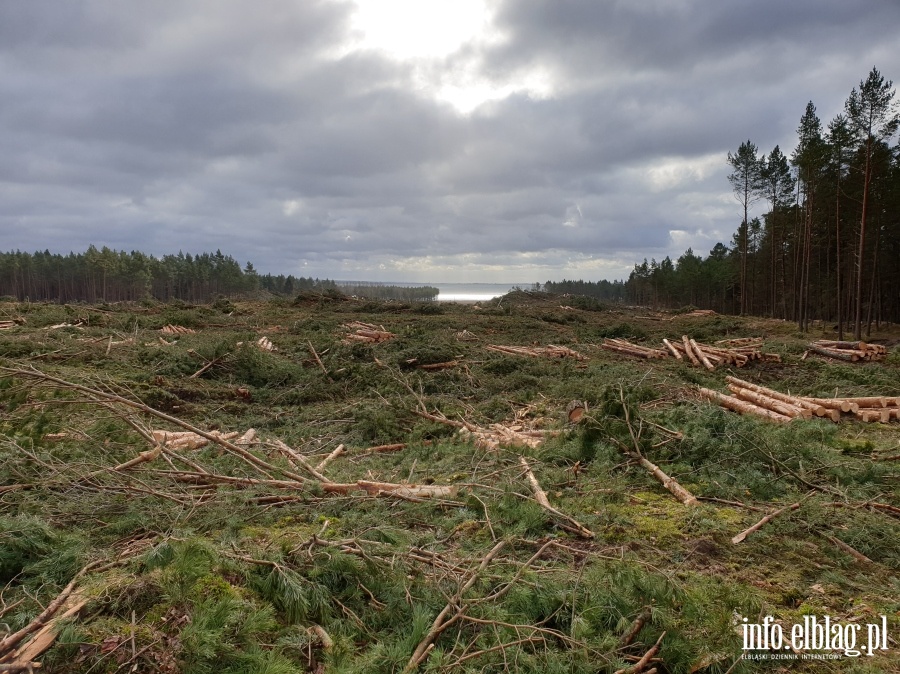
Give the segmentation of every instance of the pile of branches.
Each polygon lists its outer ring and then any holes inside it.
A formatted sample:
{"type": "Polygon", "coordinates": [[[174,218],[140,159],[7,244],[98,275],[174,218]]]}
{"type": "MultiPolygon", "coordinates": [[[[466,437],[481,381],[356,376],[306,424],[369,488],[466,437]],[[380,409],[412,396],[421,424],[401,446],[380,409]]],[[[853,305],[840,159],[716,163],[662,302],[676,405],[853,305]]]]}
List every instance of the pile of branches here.
{"type": "Polygon", "coordinates": [[[350,331],[344,338],[344,343],[350,344],[359,342],[364,343],[379,343],[393,339],[396,335],[388,331],[383,327],[357,321],[354,321],[341,326],[350,331]]]}
{"type": "Polygon", "coordinates": [[[542,347],[506,346],[489,344],[485,347],[492,351],[513,355],[527,356],[532,357],[559,358],[573,358],[580,361],[589,360],[586,356],[565,346],[551,345],[542,347]]]}
{"type": "Polygon", "coordinates": [[[787,423],[794,419],[816,417],[829,419],[837,423],[847,418],[868,422],[888,423],[892,420],[900,420],[900,397],[848,397],[820,398],[790,395],[728,375],[726,379],[731,396],[700,387],[701,396],[727,408],[742,414],[751,414],[782,423],[787,423]]]}
{"type": "Polygon", "coordinates": [[[887,352],[886,347],[876,344],[870,344],[863,341],[845,341],[817,340],[809,344],[809,350],[824,356],[849,362],[868,361],[879,361],[885,359],[887,352]]]}

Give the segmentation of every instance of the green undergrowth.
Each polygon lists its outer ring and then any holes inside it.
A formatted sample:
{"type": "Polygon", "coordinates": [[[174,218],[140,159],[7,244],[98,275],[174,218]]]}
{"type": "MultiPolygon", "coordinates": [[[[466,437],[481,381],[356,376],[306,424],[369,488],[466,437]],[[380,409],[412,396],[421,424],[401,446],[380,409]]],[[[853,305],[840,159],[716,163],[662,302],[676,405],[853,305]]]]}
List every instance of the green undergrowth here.
{"type": "MultiPolygon", "coordinates": [[[[0,339],[0,492],[0,629],[14,631],[28,625],[86,564],[97,563],[76,581],[79,614],[60,623],[57,641],[40,659],[53,672],[401,672],[445,606],[466,609],[437,635],[419,672],[613,672],[631,665],[664,634],[656,668],[664,673],[775,671],[786,663],[741,661],[740,624],[769,614],[789,625],[811,615],[868,623],[886,615],[896,634],[900,575],[897,513],[900,494],[896,461],[880,460],[900,453],[897,426],[803,420],[781,425],[734,414],[698,399],[697,385],[724,391],[726,372],[782,391],[810,395],[900,395],[900,363],[834,364],[803,354],[808,337],[780,322],[719,316],[656,315],[520,291],[477,308],[470,305],[419,305],[321,296],[253,303],[221,299],[208,305],[7,305],[6,313],[25,319],[0,339]],[[651,346],[684,333],[702,341],[748,336],[765,336],[764,351],[780,354],[783,362],[710,372],[673,361],[637,361],[598,348],[604,337],[621,337],[651,346]],[[155,457],[130,468],[120,467],[152,447],[146,435],[152,429],[179,430],[178,419],[207,432],[257,430],[257,441],[240,452],[214,444],[155,457]],[[456,487],[442,498],[336,493],[277,447],[281,440],[314,467],[341,444],[345,451],[320,470],[333,484],[378,483],[456,487]],[[461,424],[550,432],[538,446],[488,446],[458,431],[461,424]],[[487,350],[489,344],[524,346],[567,345],[588,360],[519,357],[487,350]],[[351,320],[382,326],[396,337],[380,344],[344,343],[351,320]],[[639,462],[644,457],[702,501],[683,506],[639,462]],[[524,457],[557,514],[540,507],[524,475],[524,457]],[[794,505],[739,544],[731,539],[771,512],[794,505]],[[567,424],[566,405],[574,399],[588,405],[580,424],[567,424]],[[619,641],[641,614],[646,618],[629,646],[619,641]],[[193,328],[191,334],[163,335],[158,329],[170,324],[193,328]],[[873,561],[861,563],[834,541],[842,542],[873,561]],[[31,367],[68,383],[30,378],[31,367]],[[263,335],[277,347],[269,353],[256,345],[263,335]],[[123,404],[122,399],[144,405],[169,418],[123,404]],[[479,564],[502,541],[491,562],[476,574],[479,564]],[[453,361],[456,366],[430,371],[420,367],[453,361]],[[580,537],[571,520],[594,533],[580,537]]],[[[824,671],[890,671],[892,652],[871,658],[831,661],[824,671]]],[[[821,671],[821,661],[793,661],[791,671],[821,671]]]]}

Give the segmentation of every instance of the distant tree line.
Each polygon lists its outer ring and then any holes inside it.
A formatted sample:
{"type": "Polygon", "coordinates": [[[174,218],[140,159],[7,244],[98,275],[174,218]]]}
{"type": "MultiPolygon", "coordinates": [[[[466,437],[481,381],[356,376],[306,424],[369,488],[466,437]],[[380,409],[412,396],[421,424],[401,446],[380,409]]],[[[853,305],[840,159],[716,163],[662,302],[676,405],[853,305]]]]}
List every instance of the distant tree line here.
{"type": "Polygon", "coordinates": [[[47,250],[31,254],[18,251],[0,254],[0,295],[13,297],[19,300],[71,302],[76,301],[94,302],[134,301],[151,297],[164,301],[176,299],[194,302],[206,301],[220,295],[234,295],[255,290],[259,287],[259,278],[249,261],[243,269],[237,261],[219,251],[215,253],[166,255],[159,258],[136,251],[128,252],[90,246],[85,253],[52,254],[47,250]]]}
{"type": "Polygon", "coordinates": [[[333,280],[268,274],[260,276],[249,261],[243,268],[234,258],[218,250],[214,253],[166,255],[160,258],[135,251],[128,252],[90,246],[85,253],[53,254],[48,251],[29,253],[18,251],[0,254],[0,296],[12,297],[19,301],[90,302],[136,301],[148,298],[166,301],[206,302],[220,296],[234,297],[262,290],[278,295],[293,296],[303,291],[334,292],[375,299],[386,299],[410,302],[435,300],[440,290],[430,286],[411,287],[360,283],[337,283],[333,280]]]}
{"type": "Polygon", "coordinates": [[[788,160],[778,146],[765,155],[749,139],[726,158],[732,170],[728,178],[741,208],[741,221],[729,247],[719,243],[704,260],[689,250],[674,263],[669,259],[636,265],[626,284],[627,297],[633,302],[673,308],[690,304],[729,313],[763,315],[796,321],[800,329],[808,329],[811,320],[833,321],[841,339],[846,331],[858,339],[878,321],[900,322],[900,147],[895,143],[900,119],[893,85],[875,69],[850,93],[843,110],[824,128],[811,101],[800,119],[797,145],[788,160]],[[750,208],[759,201],[769,207],[762,217],[749,218],[750,208]]]}
{"type": "Polygon", "coordinates": [[[548,280],[545,284],[536,283],[532,289],[557,294],[566,294],[593,297],[599,300],[613,302],[622,302],[626,297],[626,287],[625,282],[620,280],[613,281],[603,280],[599,281],[565,280],[555,282],[548,280]]]}
{"type": "Polygon", "coordinates": [[[373,299],[412,302],[435,301],[439,293],[439,289],[431,286],[402,286],[372,282],[343,282],[326,279],[310,278],[276,275],[262,275],[260,279],[260,287],[273,294],[289,296],[303,291],[322,292],[338,292],[350,296],[373,299]]]}

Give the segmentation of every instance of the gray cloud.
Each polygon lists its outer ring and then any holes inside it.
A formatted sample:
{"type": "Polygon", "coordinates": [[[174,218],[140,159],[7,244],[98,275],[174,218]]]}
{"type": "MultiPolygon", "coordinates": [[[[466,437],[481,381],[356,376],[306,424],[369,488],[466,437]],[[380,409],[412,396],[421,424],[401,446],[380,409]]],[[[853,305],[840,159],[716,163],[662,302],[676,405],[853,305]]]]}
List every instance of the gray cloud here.
{"type": "Polygon", "coordinates": [[[591,278],[622,276],[643,257],[677,256],[690,244],[703,254],[718,240],[729,240],[740,216],[726,180],[725,155],[749,137],[765,152],[778,143],[789,154],[806,101],[814,100],[824,123],[840,110],[849,91],[875,65],[889,78],[900,77],[896,36],[900,5],[876,2],[864,11],[845,2],[621,2],[512,0],[491,2],[496,39],[473,39],[449,55],[403,62],[373,48],[354,47],[353,2],[273,2],[260,9],[235,0],[139,3],[77,0],[65,4],[2,3],[0,11],[0,249],[79,251],[91,244],[155,252],[223,250],[267,272],[396,280],[533,280],[576,275],[591,278]],[[443,87],[464,81],[496,90],[491,99],[463,113],[440,96],[443,87]]]}

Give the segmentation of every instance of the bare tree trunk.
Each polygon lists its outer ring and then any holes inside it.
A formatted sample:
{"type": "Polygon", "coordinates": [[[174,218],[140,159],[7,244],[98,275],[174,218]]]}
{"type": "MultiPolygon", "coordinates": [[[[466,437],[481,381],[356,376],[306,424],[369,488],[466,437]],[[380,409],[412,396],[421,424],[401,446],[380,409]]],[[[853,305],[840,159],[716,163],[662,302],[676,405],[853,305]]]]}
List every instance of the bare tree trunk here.
{"type": "Polygon", "coordinates": [[[871,176],[871,166],[872,140],[870,136],[866,141],[866,155],[863,192],[862,209],[860,223],[859,246],[857,261],[856,300],[854,328],[854,336],[857,341],[861,339],[862,293],[863,269],[865,242],[865,233],[868,201],[869,187],[871,176]]]}

